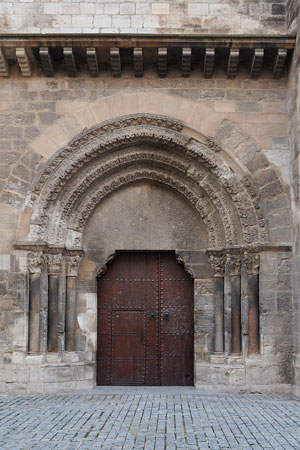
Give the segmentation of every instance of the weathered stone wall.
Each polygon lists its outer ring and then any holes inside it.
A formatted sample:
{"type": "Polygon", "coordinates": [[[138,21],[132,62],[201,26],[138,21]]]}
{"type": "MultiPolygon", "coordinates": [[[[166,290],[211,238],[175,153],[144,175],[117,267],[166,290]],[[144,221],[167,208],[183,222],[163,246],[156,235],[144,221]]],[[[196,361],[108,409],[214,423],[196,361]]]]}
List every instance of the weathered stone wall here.
{"type": "Polygon", "coordinates": [[[295,369],[294,374],[295,392],[300,393],[300,245],[299,222],[300,200],[300,71],[299,67],[300,61],[300,35],[299,12],[299,2],[290,2],[291,12],[291,18],[290,27],[297,31],[297,37],[296,46],[293,57],[289,78],[288,96],[289,126],[289,139],[291,151],[291,188],[293,204],[294,220],[294,226],[293,247],[294,251],[293,270],[294,278],[293,276],[294,299],[293,307],[294,317],[294,365],[295,369]]]}
{"type": "MultiPolygon", "coordinates": [[[[235,80],[226,80],[217,74],[215,78],[206,80],[193,75],[187,80],[180,77],[174,72],[167,79],[159,79],[149,71],[143,79],[134,79],[131,74],[126,74],[120,79],[114,79],[107,73],[94,80],[85,75],[75,79],[60,77],[50,80],[36,76],[24,81],[15,71],[10,78],[1,80],[0,146],[1,150],[1,233],[0,238],[1,262],[1,318],[2,330],[0,335],[2,391],[15,390],[22,391],[68,389],[91,386],[94,382],[95,329],[93,323],[89,323],[91,314],[95,315],[95,293],[84,283],[93,268],[87,260],[81,265],[79,279],[77,352],[36,356],[26,355],[28,311],[28,275],[25,255],[13,249],[13,241],[26,238],[28,234],[31,209],[26,203],[26,195],[40,167],[61,147],[84,128],[121,115],[140,112],[166,115],[186,122],[191,137],[199,134],[216,136],[228,153],[223,157],[232,159],[235,170],[245,165],[255,180],[255,187],[262,197],[262,207],[273,243],[291,243],[289,207],[290,157],[288,142],[286,95],[287,79],[271,80],[267,74],[258,80],[250,80],[245,73],[235,80]]],[[[292,330],[288,323],[291,313],[290,272],[288,256],[284,253],[272,254],[264,253],[261,260],[262,324],[261,344],[262,354],[258,357],[249,357],[247,361],[240,358],[216,359],[208,365],[203,350],[204,334],[197,345],[196,354],[204,360],[197,369],[197,384],[205,384],[205,380],[214,379],[219,385],[260,389],[266,388],[265,380],[269,380],[269,388],[285,389],[290,385],[291,367],[292,330]]],[[[199,322],[199,331],[210,325],[212,316],[213,280],[209,276],[202,280],[200,276],[195,283],[196,308],[200,316],[206,309],[208,316],[199,322]]],[[[198,231],[206,240],[204,229],[200,222],[198,231]]],[[[106,232],[112,224],[102,222],[106,232]]],[[[177,235],[177,246],[183,236],[177,235]]],[[[93,230],[93,218],[88,225],[93,230]]],[[[205,346],[212,347],[211,342],[206,342],[205,346]]],[[[184,225],[177,222],[177,228],[184,225]]]]}
{"type": "MultiPolygon", "coordinates": [[[[16,0],[12,1],[7,0],[0,3],[0,26],[1,32],[12,33],[156,33],[164,34],[169,33],[215,33],[248,34],[246,33],[277,34],[286,32],[285,13],[286,4],[285,0],[265,0],[253,1],[243,0],[238,2],[231,0],[222,1],[216,0],[182,0],[174,2],[156,1],[149,2],[136,0],[125,2],[118,0],[111,2],[101,1],[75,2],[68,0],[54,2],[37,0],[23,1],[16,0]]],[[[288,4],[289,20],[293,20],[291,0],[288,4]]]]}

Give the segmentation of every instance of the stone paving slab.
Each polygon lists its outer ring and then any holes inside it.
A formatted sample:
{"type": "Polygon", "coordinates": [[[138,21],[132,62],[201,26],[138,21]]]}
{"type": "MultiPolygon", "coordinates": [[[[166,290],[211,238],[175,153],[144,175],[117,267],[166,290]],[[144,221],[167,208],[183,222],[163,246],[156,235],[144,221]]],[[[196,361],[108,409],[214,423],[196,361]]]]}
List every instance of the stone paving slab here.
{"type": "Polygon", "coordinates": [[[165,450],[182,449],[196,450],[217,449],[300,449],[300,401],[287,395],[255,394],[228,394],[204,392],[190,388],[112,388],[108,387],[73,393],[50,395],[13,396],[7,395],[0,396],[0,449],[75,449],[136,449],[161,449],[165,450]]]}

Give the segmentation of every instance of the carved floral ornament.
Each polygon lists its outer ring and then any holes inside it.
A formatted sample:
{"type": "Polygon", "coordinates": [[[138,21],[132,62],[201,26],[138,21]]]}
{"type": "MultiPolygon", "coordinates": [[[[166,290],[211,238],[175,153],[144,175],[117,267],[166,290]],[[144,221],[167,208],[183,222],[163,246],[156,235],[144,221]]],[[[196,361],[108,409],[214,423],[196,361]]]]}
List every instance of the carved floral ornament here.
{"type": "Polygon", "coordinates": [[[243,257],[243,264],[248,274],[257,274],[259,273],[260,259],[260,254],[256,253],[254,253],[244,252],[243,257]]]}
{"type": "Polygon", "coordinates": [[[30,274],[41,273],[42,269],[46,269],[49,275],[57,275],[64,273],[68,276],[77,276],[80,263],[83,256],[83,252],[82,250],[59,247],[50,247],[45,243],[40,243],[23,241],[15,241],[14,246],[15,250],[25,251],[27,254],[27,267],[30,274]]]}
{"type": "Polygon", "coordinates": [[[62,254],[47,254],[46,256],[47,260],[47,264],[48,274],[51,275],[60,275],[60,274],[62,270],[62,263],[63,261],[62,254]]]}
{"type": "Polygon", "coordinates": [[[28,268],[29,272],[33,274],[36,273],[41,273],[42,269],[45,264],[45,255],[41,252],[29,252],[28,255],[28,268]]]}
{"type": "Polygon", "coordinates": [[[77,255],[67,255],[66,258],[66,272],[67,276],[74,277],[76,277],[78,273],[79,267],[81,260],[81,256],[77,255]]]}
{"type": "Polygon", "coordinates": [[[225,266],[226,258],[224,253],[222,252],[209,252],[208,254],[208,258],[211,266],[214,272],[214,276],[215,278],[220,277],[224,277],[225,270],[225,266]]]}
{"type": "Polygon", "coordinates": [[[258,274],[260,265],[260,251],[269,250],[277,250],[277,248],[272,246],[262,246],[261,248],[257,247],[249,248],[236,248],[216,250],[208,250],[207,253],[209,261],[214,272],[214,277],[223,277],[226,273],[230,276],[237,276],[241,275],[241,270],[243,266],[247,274],[258,274]]]}
{"type": "Polygon", "coordinates": [[[241,271],[241,255],[239,254],[230,254],[226,255],[226,265],[228,272],[230,276],[236,276],[240,275],[241,271]]]}

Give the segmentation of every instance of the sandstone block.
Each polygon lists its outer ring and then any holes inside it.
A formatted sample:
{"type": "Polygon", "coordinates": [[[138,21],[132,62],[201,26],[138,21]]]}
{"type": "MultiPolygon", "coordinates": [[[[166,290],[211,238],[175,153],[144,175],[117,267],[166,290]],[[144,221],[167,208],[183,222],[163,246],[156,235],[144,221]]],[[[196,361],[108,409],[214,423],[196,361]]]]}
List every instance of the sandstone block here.
{"type": "Polygon", "coordinates": [[[208,15],[209,13],[209,8],[208,3],[188,3],[188,15],[191,16],[199,16],[208,15]]]}
{"type": "Polygon", "coordinates": [[[167,3],[153,3],[151,4],[152,14],[156,15],[160,15],[169,14],[169,4],[167,3]]]}
{"type": "Polygon", "coordinates": [[[93,17],[92,15],[82,14],[80,15],[72,15],[72,27],[84,28],[87,27],[93,27],[93,17]]]}
{"type": "Polygon", "coordinates": [[[44,13],[47,14],[61,14],[62,12],[62,3],[56,2],[53,2],[49,3],[44,3],[44,13]]]}
{"type": "Polygon", "coordinates": [[[112,25],[112,21],[111,16],[106,15],[102,15],[96,14],[94,17],[94,25],[95,27],[104,28],[110,28],[112,25]]]}
{"type": "Polygon", "coordinates": [[[123,15],[131,15],[135,14],[135,3],[131,2],[121,2],[120,5],[120,14],[123,15]]]}

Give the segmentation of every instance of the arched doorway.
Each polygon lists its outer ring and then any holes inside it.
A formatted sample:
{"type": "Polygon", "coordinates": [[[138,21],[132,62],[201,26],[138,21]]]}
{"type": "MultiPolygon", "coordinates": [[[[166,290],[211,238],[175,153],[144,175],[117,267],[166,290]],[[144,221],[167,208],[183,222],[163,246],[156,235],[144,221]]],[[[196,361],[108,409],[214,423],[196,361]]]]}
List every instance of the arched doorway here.
{"type": "MultiPolygon", "coordinates": [[[[97,309],[96,277],[105,269],[115,249],[126,251],[174,251],[194,278],[195,368],[195,385],[217,383],[244,385],[248,371],[251,377],[252,358],[265,348],[263,330],[273,336],[273,325],[266,326],[260,305],[265,301],[267,279],[261,275],[268,272],[273,257],[285,260],[290,249],[276,238],[272,240],[267,221],[265,203],[271,205],[270,180],[276,179],[273,169],[266,166],[253,177],[248,169],[212,138],[202,136],[171,119],[143,114],[136,114],[98,125],[84,132],[53,156],[37,179],[27,204],[33,206],[28,241],[16,243],[15,249],[26,253],[29,273],[28,348],[30,352],[56,351],[63,362],[70,359],[72,364],[84,365],[94,383],[96,371],[97,331],[96,327],[97,309]]],[[[218,135],[229,145],[234,128],[226,122],[218,135]]],[[[254,152],[244,135],[244,150],[247,157],[254,152]]],[[[283,193],[278,182],[275,195],[283,193]]],[[[133,378],[122,384],[132,384],[137,380],[133,378]]],[[[273,314],[273,304],[265,310],[273,314]]],[[[155,381],[164,384],[158,374],[155,381]]]]}
{"type": "Polygon", "coordinates": [[[193,297],[193,281],[176,260],[174,252],[117,252],[116,260],[108,266],[107,272],[98,281],[98,315],[97,338],[97,385],[193,385],[194,324],[193,297]]]}

